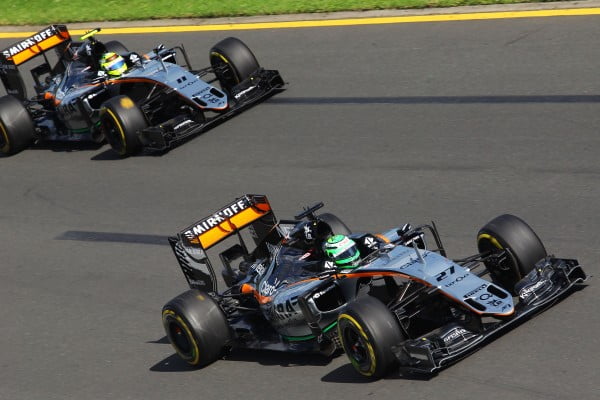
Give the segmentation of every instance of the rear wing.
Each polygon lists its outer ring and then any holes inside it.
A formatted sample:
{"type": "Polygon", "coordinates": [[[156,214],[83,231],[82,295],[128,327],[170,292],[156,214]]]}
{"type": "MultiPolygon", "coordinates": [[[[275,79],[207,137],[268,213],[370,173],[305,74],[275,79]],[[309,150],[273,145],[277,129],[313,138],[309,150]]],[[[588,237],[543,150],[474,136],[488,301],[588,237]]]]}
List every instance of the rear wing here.
{"type": "Polygon", "coordinates": [[[250,224],[262,218],[273,215],[271,207],[266,196],[262,195],[246,195],[237,199],[215,213],[195,223],[186,229],[179,233],[179,238],[193,247],[198,247],[206,251],[226,238],[237,233],[250,224]]]}
{"type": "Polygon", "coordinates": [[[2,51],[2,63],[9,62],[17,66],[44,52],[72,39],[65,25],[51,25],[27,38],[12,45],[2,51]]]}
{"type": "Polygon", "coordinates": [[[219,254],[225,268],[223,275],[227,283],[228,278],[232,273],[231,261],[250,255],[239,231],[249,227],[252,238],[257,246],[266,238],[273,234],[277,221],[266,195],[247,194],[235,200],[211,215],[198,221],[182,231],[175,237],[168,238],[177,259],[190,287],[199,289],[209,292],[217,292],[217,285],[214,270],[205,252],[230,236],[237,235],[239,242],[219,254]]]}
{"type": "Polygon", "coordinates": [[[50,25],[27,38],[15,43],[0,52],[0,77],[8,94],[16,96],[22,99],[26,98],[26,90],[21,75],[16,67],[35,57],[43,54],[47,51],[60,45],[67,46],[71,41],[71,37],[65,25],[50,25]]]}

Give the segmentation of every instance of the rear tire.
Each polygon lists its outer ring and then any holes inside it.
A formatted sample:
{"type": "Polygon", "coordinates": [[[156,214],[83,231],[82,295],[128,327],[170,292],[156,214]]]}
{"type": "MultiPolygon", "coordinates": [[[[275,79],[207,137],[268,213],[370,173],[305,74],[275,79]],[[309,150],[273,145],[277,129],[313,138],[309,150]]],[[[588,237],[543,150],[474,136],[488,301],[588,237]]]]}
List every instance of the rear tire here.
{"type": "Polygon", "coordinates": [[[0,152],[7,155],[11,155],[19,152],[27,148],[32,144],[34,137],[35,126],[29,113],[20,100],[13,96],[8,95],[0,98],[0,152]]]}
{"type": "Polygon", "coordinates": [[[113,52],[119,54],[120,56],[124,56],[128,54],[130,52],[129,51],[126,46],[124,46],[121,42],[117,41],[110,41],[106,43],[105,42],[105,46],[106,52],[113,52]]]}
{"type": "Polygon", "coordinates": [[[199,290],[193,289],[185,292],[171,300],[163,307],[162,314],[163,327],[170,342],[179,356],[189,364],[196,367],[203,367],[217,360],[222,354],[231,338],[230,328],[223,312],[215,300],[207,294],[199,290]]]}
{"type": "Polygon", "coordinates": [[[338,317],[338,334],[345,352],[352,364],[359,373],[369,378],[378,379],[384,376],[397,361],[392,351],[392,346],[397,345],[405,340],[397,322],[396,318],[382,302],[373,297],[367,296],[350,303],[345,310],[338,317]]]}
{"type": "Polygon", "coordinates": [[[217,43],[211,48],[209,57],[211,65],[223,89],[229,91],[236,85],[248,78],[254,72],[261,67],[251,50],[240,40],[233,37],[229,37],[217,43]]]}
{"type": "Polygon", "coordinates": [[[136,154],[142,150],[142,144],[138,136],[138,132],[147,127],[148,124],[144,115],[138,106],[128,96],[123,95],[112,98],[103,104],[102,109],[103,113],[100,119],[102,132],[105,136],[112,148],[121,156],[128,156],[136,154]]]}
{"type": "Polygon", "coordinates": [[[331,228],[333,235],[337,234],[350,235],[352,232],[342,220],[335,215],[330,213],[324,213],[317,216],[318,219],[328,224],[331,228]]]}
{"type": "Polygon", "coordinates": [[[509,214],[505,214],[497,217],[486,224],[480,230],[477,237],[478,250],[482,253],[492,251],[506,250],[508,254],[507,260],[501,265],[486,263],[486,266],[490,272],[493,280],[500,285],[514,294],[514,285],[534,268],[535,264],[547,255],[544,245],[530,226],[518,217],[509,214]]]}

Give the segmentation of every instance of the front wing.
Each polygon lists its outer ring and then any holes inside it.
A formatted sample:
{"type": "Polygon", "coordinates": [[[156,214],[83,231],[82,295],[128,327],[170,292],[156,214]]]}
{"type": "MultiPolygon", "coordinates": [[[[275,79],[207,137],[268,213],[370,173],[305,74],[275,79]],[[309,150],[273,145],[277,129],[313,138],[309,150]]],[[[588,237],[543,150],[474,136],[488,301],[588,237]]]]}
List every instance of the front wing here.
{"type": "Polygon", "coordinates": [[[250,107],[283,90],[284,82],[278,71],[274,70],[267,70],[260,68],[247,79],[236,86],[232,91],[229,107],[224,111],[211,118],[207,118],[202,122],[195,121],[183,116],[178,116],[158,126],[149,127],[138,134],[145,149],[152,151],[164,151],[179,145],[192,137],[208,130],[250,107]]]}
{"type": "Polygon", "coordinates": [[[468,328],[457,323],[452,323],[422,337],[406,341],[397,346],[393,346],[392,350],[399,362],[402,371],[416,373],[432,373],[457,361],[480,348],[483,344],[499,334],[510,329],[536,314],[551,306],[570,292],[575,285],[583,283],[587,277],[577,260],[548,257],[538,263],[534,269],[516,285],[516,291],[519,295],[514,314],[506,319],[482,325],[479,329],[468,328]]]}

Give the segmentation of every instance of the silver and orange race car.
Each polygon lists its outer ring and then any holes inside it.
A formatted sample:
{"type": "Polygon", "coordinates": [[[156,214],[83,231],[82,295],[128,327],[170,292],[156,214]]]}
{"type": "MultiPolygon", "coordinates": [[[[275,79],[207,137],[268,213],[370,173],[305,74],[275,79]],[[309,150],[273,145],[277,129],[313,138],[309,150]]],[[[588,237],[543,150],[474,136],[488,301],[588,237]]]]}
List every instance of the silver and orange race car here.
{"type": "Polygon", "coordinates": [[[193,69],[183,45],[168,49],[160,45],[143,55],[130,51],[119,41],[102,42],[96,39],[99,28],[88,32],[78,41],[73,41],[65,25],[52,25],[12,45],[0,52],[0,77],[7,92],[6,96],[0,98],[0,152],[13,155],[38,141],[76,141],[100,143],[107,139],[114,150],[122,156],[135,154],[143,150],[165,151],[202,132],[283,89],[284,83],[278,71],[262,69],[251,51],[240,39],[229,37],[215,44],[209,51],[210,66],[200,69],[193,69]],[[101,67],[101,57],[108,53],[116,53],[126,65],[118,76],[109,75],[101,67]],[[35,95],[29,99],[20,69],[23,63],[39,57],[44,61],[31,69],[35,95]]]}
{"type": "Polygon", "coordinates": [[[577,261],[550,256],[534,231],[520,218],[507,214],[496,217],[482,227],[477,236],[477,254],[459,259],[448,259],[435,223],[412,227],[408,224],[377,234],[352,232],[335,214],[317,214],[323,203],[306,208],[291,220],[276,220],[266,195],[245,195],[183,230],[169,241],[190,288],[163,306],[162,317],[167,337],[181,358],[195,366],[204,366],[216,360],[229,349],[245,348],[329,354],[344,351],[359,374],[373,378],[382,377],[395,366],[412,373],[431,373],[449,365],[477,349],[495,336],[547,308],[588,278],[577,261]],[[340,269],[325,256],[321,244],[333,235],[345,235],[355,243],[360,259],[351,269],[340,269]],[[222,276],[227,288],[219,290],[213,266],[207,254],[216,250],[223,265],[222,276]],[[228,247],[223,245],[226,239],[236,242],[228,247]],[[254,249],[249,249],[248,242],[254,242],[254,249]]]}

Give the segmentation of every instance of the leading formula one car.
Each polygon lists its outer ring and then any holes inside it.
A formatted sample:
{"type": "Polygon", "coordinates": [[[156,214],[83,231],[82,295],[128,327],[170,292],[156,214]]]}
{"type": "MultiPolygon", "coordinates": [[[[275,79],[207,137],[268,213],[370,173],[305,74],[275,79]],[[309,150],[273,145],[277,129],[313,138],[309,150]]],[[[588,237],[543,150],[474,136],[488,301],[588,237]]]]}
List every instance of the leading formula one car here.
{"type": "Polygon", "coordinates": [[[374,378],[382,377],[395,365],[411,373],[431,373],[456,361],[475,350],[493,336],[545,309],[587,278],[576,260],[550,256],[533,230],[520,218],[507,214],[494,218],[481,229],[477,236],[478,254],[453,260],[447,257],[435,224],[412,227],[407,224],[380,234],[352,233],[340,219],[329,213],[317,214],[322,202],[306,209],[292,220],[277,220],[266,197],[262,195],[245,195],[210,216],[195,223],[168,240],[191,289],[177,296],[163,307],[162,318],[167,337],[181,358],[195,366],[204,366],[216,360],[228,349],[237,347],[295,352],[314,352],[330,355],[342,349],[360,374],[374,378]],[[356,268],[340,270],[322,254],[321,243],[333,234],[347,235],[355,242],[360,254],[360,261],[356,268]],[[223,265],[222,276],[228,288],[219,292],[213,265],[205,252],[232,235],[238,242],[220,251],[219,256],[223,265]],[[245,232],[249,232],[256,246],[251,252],[246,245],[245,232]]]}
{"type": "Polygon", "coordinates": [[[101,29],[95,29],[82,36],[80,42],[73,41],[65,25],[51,25],[28,38],[10,46],[0,53],[0,77],[8,94],[0,99],[0,152],[11,155],[26,148],[35,141],[83,141],[101,143],[106,137],[113,149],[123,156],[137,153],[144,149],[164,151],[240,112],[282,89],[284,83],[278,71],[263,69],[247,46],[238,39],[229,37],[212,46],[209,54],[210,66],[202,69],[193,69],[183,46],[165,48],[161,45],[144,55],[131,52],[119,41],[100,42],[95,36],[101,29]],[[109,52],[122,56],[126,65],[125,72],[116,76],[108,74],[101,69],[101,57],[109,52]],[[30,100],[18,66],[38,56],[43,56],[43,63],[31,69],[35,94],[30,100]],[[55,50],[57,61],[53,64],[46,54],[51,49],[55,50]],[[177,59],[181,54],[183,63],[179,66],[177,59]]]}

